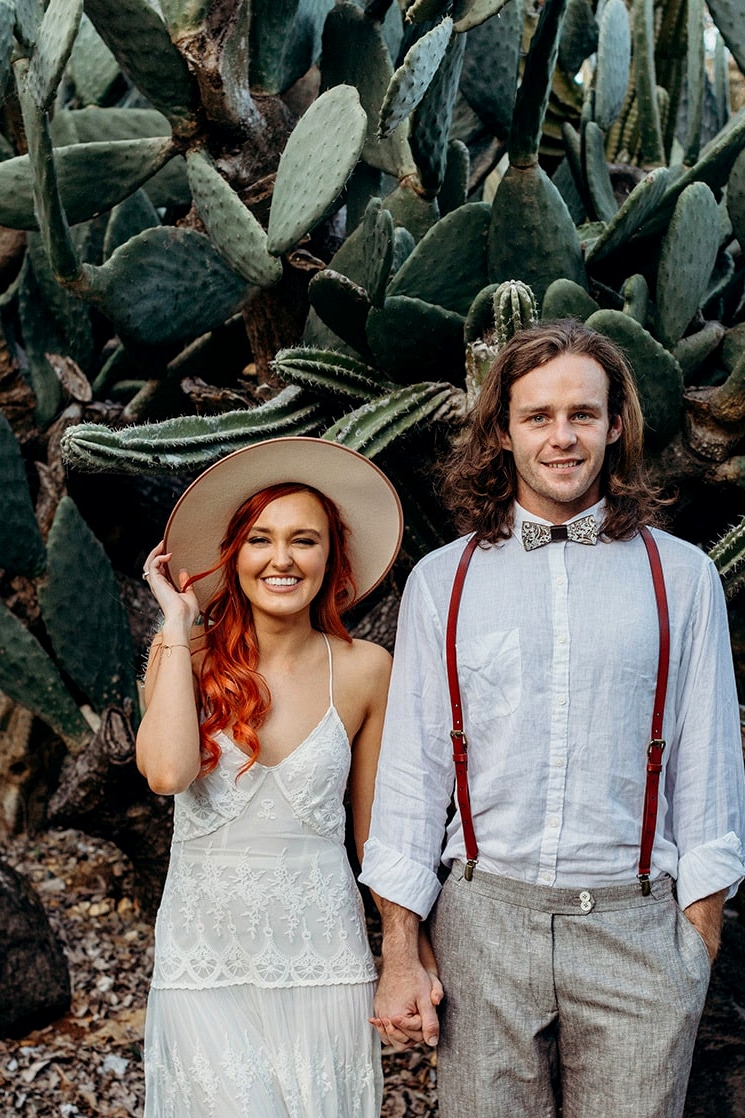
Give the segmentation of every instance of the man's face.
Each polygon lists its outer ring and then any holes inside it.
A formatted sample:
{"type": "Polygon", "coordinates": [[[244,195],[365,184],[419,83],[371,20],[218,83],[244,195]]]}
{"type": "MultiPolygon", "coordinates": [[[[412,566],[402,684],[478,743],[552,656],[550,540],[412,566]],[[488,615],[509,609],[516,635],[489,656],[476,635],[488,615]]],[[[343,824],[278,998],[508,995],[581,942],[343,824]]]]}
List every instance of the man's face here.
{"type": "Polygon", "coordinates": [[[584,511],[600,500],[600,476],[607,446],[619,439],[622,427],[620,416],[610,420],[608,412],[608,376],[595,359],[583,355],[563,354],[517,379],[511,387],[508,431],[502,434],[502,446],[513,453],[517,476],[517,500],[529,513],[553,522],[562,523],[584,511]]]}

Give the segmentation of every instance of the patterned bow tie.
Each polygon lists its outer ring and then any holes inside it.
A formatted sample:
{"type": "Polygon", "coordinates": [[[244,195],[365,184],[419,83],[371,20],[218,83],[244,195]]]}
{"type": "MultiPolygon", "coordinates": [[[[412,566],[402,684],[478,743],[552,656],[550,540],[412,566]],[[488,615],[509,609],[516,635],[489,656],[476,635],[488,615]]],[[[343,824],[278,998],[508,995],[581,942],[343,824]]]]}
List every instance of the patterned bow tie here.
{"type": "Polygon", "coordinates": [[[551,542],[567,540],[588,545],[593,545],[597,542],[598,534],[597,524],[594,516],[591,514],[567,524],[555,525],[547,525],[526,521],[522,522],[522,542],[526,551],[531,551],[551,542]]]}

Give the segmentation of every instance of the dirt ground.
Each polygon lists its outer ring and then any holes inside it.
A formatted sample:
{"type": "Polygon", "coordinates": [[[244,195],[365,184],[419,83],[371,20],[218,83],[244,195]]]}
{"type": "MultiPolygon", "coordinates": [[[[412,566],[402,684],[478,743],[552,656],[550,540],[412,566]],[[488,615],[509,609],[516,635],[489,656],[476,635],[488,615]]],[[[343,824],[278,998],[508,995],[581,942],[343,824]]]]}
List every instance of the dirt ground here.
{"type": "MultiPolygon", "coordinates": [[[[132,899],[131,874],[127,861],[117,847],[74,831],[51,831],[35,836],[21,835],[0,839],[0,857],[29,879],[39,895],[67,954],[73,990],[71,1012],[54,1024],[17,1041],[0,1041],[0,1118],[135,1118],[142,1113],[144,1090],[142,1047],[146,1000],[153,958],[153,925],[143,919],[132,899]]],[[[436,1115],[434,1054],[419,1049],[403,1054],[384,1053],[385,1091],[382,1118],[432,1118],[436,1115]]]]}
{"type": "MultiPolygon", "coordinates": [[[[153,955],[153,929],[132,899],[132,878],[128,862],[116,847],[76,831],[50,831],[36,836],[0,837],[0,856],[32,882],[66,951],[74,993],[70,1013],[54,1024],[17,1041],[0,1041],[0,1118],[139,1118],[144,1098],[142,1047],[146,1000],[153,955]]],[[[685,1118],[745,1118],[745,924],[729,906],[726,912],[723,948],[715,966],[696,1051],[685,1118]]],[[[436,1118],[436,1055],[422,1047],[400,1054],[384,1051],[385,1089],[382,1118],[436,1118]]]]}

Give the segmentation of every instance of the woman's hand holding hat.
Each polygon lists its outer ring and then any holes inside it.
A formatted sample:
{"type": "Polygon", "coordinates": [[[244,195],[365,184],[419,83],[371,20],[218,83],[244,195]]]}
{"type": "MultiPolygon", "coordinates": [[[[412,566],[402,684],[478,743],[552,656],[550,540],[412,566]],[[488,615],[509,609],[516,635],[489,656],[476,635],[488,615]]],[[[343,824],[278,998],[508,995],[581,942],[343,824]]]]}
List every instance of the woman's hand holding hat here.
{"type": "Polygon", "coordinates": [[[187,635],[200,613],[199,603],[192,587],[183,588],[189,577],[188,572],[184,570],[179,572],[180,589],[175,588],[169,576],[167,564],[172,555],[165,552],[162,540],[149,554],[143,567],[143,577],[147,582],[164,615],[164,629],[179,626],[187,635]]]}

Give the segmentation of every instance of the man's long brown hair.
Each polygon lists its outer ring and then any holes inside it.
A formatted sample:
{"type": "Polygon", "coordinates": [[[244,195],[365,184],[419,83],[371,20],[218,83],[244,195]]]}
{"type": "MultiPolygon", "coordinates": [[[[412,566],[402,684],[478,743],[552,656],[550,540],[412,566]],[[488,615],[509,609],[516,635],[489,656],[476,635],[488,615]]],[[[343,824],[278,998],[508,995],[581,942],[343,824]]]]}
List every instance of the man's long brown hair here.
{"type": "Polygon", "coordinates": [[[666,502],[646,478],[643,462],[643,416],[633,374],[621,351],[606,336],[591,330],[575,319],[566,319],[528,327],[516,334],[501,350],[490,369],[464,431],[442,469],[443,495],[461,533],[475,532],[480,539],[493,543],[510,536],[517,480],[512,453],[502,448],[502,436],[508,431],[511,387],[520,377],[564,354],[592,357],[606,372],[609,383],[608,409],[611,421],[620,416],[622,427],[620,438],[607,447],[601,478],[601,492],[607,504],[602,529],[604,536],[617,540],[631,538],[643,524],[654,523],[666,502]]]}

